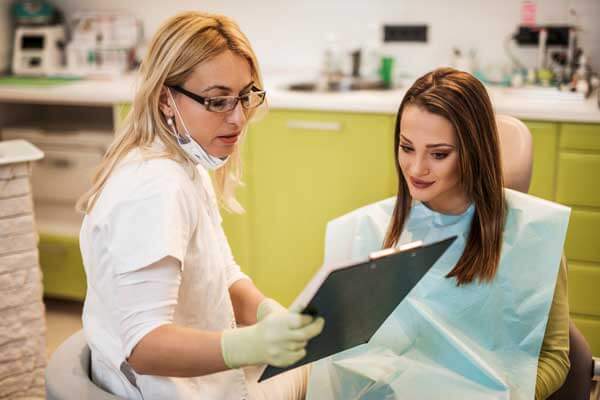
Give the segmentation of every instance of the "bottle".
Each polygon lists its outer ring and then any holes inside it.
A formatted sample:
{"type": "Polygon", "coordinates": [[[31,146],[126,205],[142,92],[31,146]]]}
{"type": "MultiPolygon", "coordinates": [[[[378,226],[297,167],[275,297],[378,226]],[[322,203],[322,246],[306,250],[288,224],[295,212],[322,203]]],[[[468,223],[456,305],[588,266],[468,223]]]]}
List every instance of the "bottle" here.
{"type": "Polygon", "coordinates": [[[455,47],[453,49],[453,53],[452,57],[451,66],[456,69],[459,70],[466,72],[471,72],[471,66],[469,60],[465,57],[463,55],[459,48],[455,47]]]}
{"type": "Polygon", "coordinates": [[[578,60],[578,67],[574,75],[574,87],[576,92],[583,93],[587,97],[590,92],[590,86],[589,77],[590,79],[589,67],[587,64],[587,59],[584,53],[582,51],[578,60]]]}
{"type": "Polygon", "coordinates": [[[377,81],[379,80],[381,60],[381,29],[374,23],[368,23],[364,43],[362,46],[362,56],[361,61],[360,76],[369,81],[377,81]]]}
{"type": "Polygon", "coordinates": [[[381,61],[379,72],[381,80],[385,88],[389,89],[393,87],[394,83],[394,67],[395,59],[390,56],[382,56],[381,61]]]}
{"type": "Polygon", "coordinates": [[[323,81],[319,86],[325,86],[321,89],[330,90],[338,90],[339,83],[342,77],[342,64],[341,51],[337,37],[335,34],[331,33],[327,35],[326,42],[327,43],[323,58],[323,64],[321,74],[323,81]]]}

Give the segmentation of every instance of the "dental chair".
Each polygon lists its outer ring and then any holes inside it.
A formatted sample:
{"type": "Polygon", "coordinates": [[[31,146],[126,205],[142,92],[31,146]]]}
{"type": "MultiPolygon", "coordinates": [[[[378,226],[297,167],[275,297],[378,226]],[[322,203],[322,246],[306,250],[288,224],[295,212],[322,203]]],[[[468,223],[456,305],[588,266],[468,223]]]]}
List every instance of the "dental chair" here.
{"type": "Polygon", "coordinates": [[[80,330],[65,340],[60,346],[52,355],[49,361],[46,371],[46,396],[47,400],[122,400],[122,398],[111,394],[103,390],[92,382],[91,377],[91,354],[86,341],[82,330],[80,330]]]}
{"type": "MultiPolygon", "coordinates": [[[[533,148],[531,135],[526,125],[516,118],[505,115],[497,115],[496,119],[498,130],[502,160],[502,166],[505,186],[512,189],[527,193],[529,188],[532,172],[533,148]]],[[[592,380],[600,378],[600,360],[593,358],[589,345],[574,323],[570,320],[569,327],[569,357],[571,367],[564,383],[548,400],[589,400],[592,384],[592,380]]]]}

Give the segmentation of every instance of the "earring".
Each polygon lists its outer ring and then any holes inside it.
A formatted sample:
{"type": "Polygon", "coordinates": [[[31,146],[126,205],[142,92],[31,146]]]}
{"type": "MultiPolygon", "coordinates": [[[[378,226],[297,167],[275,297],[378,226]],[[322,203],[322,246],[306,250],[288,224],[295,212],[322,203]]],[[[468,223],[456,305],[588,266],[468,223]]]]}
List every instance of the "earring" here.
{"type": "Polygon", "coordinates": [[[167,123],[169,126],[173,126],[173,120],[170,116],[169,118],[168,116],[167,123]]]}

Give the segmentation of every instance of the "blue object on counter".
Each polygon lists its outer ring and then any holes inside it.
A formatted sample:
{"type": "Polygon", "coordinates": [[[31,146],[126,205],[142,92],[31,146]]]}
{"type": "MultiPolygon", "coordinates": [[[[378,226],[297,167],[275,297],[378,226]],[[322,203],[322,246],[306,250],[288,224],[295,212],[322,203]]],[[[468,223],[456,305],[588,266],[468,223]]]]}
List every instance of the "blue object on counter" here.
{"type": "MultiPolygon", "coordinates": [[[[379,329],[369,343],[338,354],[313,365],[308,390],[308,399],[373,399],[384,400],[449,398],[456,399],[534,399],[538,360],[552,300],[570,212],[569,208],[524,194],[505,189],[508,211],[504,233],[501,260],[494,280],[489,283],[476,282],[458,287],[455,280],[446,278],[463,252],[474,212],[473,204],[464,214],[456,216],[437,213],[418,202],[414,204],[399,244],[421,239],[425,244],[455,235],[459,237],[379,329]]],[[[363,256],[381,247],[393,211],[395,197],[362,208],[329,223],[326,238],[326,263],[338,262],[363,256]]]]}
{"type": "Polygon", "coordinates": [[[493,80],[488,77],[484,72],[480,70],[477,70],[473,72],[473,76],[474,76],[479,80],[486,85],[504,86],[508,87],[511,86],[511,76],[506,74],[502,76],[502,79],[498,81],[499,80],[493,80]]]}

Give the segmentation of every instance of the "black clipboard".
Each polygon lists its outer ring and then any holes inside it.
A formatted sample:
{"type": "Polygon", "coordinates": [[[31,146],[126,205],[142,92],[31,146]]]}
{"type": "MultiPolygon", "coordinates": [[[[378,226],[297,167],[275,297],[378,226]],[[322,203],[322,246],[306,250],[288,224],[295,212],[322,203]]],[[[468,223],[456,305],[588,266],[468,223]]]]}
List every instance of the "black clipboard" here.
{"type": "Polygon", "coordinates": [[[425,245],[420,242],[414,242],[398,248],[384,250],[371,254],[369,259],[355,264],[332,267],[319,271],[291,307],[302,310],[303,314],[325,317],[325,326],[320,335],[310,340],[306,347],[307,355],[302,360],[290,366],[283,368],[267,365],[258,381],[263,381],[284,372],[329,356],[367,342],[388,317],[454,241],[456,236],[441,241],[425,245]]]}

